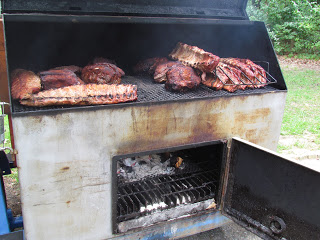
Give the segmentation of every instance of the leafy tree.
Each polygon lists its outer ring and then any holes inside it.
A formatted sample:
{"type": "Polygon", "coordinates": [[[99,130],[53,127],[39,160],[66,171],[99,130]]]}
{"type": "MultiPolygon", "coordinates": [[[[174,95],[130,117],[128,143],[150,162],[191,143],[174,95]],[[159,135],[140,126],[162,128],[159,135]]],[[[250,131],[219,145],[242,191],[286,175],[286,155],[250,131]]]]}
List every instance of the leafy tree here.
{"type": "Polygon", "coordinates": [[[320,58],[320,10],[319,1],[316,2],[307,0],[296,0],[292,1],[286,0],[252,0],[248,6],[248,14],[251,20],[255,20],[264,21],[266,24],[268,29],[276,51],[280,54],[298,55],[302,55],[313,58],[320,58]]]}

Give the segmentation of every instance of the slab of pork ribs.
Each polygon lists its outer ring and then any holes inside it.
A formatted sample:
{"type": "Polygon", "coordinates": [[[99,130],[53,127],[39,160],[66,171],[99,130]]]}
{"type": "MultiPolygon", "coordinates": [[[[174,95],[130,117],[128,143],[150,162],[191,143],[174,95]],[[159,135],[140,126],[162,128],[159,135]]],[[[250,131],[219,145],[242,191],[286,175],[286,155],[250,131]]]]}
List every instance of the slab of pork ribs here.
{"type": "Polygon", "coordinates": [[[129,84],[126,85],[122,84],[88,84],[84,85],[76,85],[60,88],[42,91],[36,94],[30,94],[20,100],[20,104],[28,106],[35,106],[39,107],[57,105],[86,105],[109,104],[113,104],[123,102],[133,101],[137,100],[137,86],[129,84]]]}

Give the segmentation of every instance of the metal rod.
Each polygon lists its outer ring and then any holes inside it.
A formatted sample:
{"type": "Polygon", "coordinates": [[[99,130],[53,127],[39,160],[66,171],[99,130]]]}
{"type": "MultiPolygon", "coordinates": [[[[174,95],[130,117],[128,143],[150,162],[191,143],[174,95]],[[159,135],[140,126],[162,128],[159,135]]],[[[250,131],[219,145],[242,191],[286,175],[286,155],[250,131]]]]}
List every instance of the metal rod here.
{"type": "Polygon", "coordinates": [[[274,80],[273,84],[274,83],[277,83],[277,80],[271,75],[266,71],[266,74],[274,80]]]}
{"type": "Polygon", "coordinates": [[[255,84],[257,85],[264,84],[255,76],[254,75],[255,79],[256,79],[261,83],[259,84],[255,84]]]}
{"type": "Polygon", "coordinates": [[[242,71],[241,70],[241,69],[238,68],[238,67],[234,67],[236,68],[241,71],[241,73],[242,74],[253,84],[245,84],[248,85],[255,85],[255,83],[251,81],[247,75],[242,71]]]}
{"type": "MultiPolygon", "coordinates": [[[[223,72],[229,78],[229,80],[231,80],[234,84],[233,85],[236,85],[236,83],[233,82],[233,81],[227,73],[219,66],[220,70],[222,70],[223,72]]],[[[227,83],[223,83],[225,86],[227,83]]],[[[223,82],[223,81],[222,81],[223,82]]],[[[229,85],[230,85],[230,84],[229,85]]],[[[232,84],[231,85],[232,85],[232,84]]]]}
{"type": "Polygon", "coordinates": [[[260,75],[261,76],[268,82],[266,83],[272,83],[269,79],[264,76],[263,75],[259,70],[258,72],[260,75]]]}
{"type": "MultiPolygon", "coordinates": [[[[242,81],[240,77],[238,75],[237,77],[237,73],[236,75],[233,70],[228,66],[227,66],[232,73],[239,79],[237,80],[239,80],[244,84],[237,84],[240,85],[246,85],[246,83],[242,81]]],[[[242,74],[242,71],[241,72],[242,74]]]]}

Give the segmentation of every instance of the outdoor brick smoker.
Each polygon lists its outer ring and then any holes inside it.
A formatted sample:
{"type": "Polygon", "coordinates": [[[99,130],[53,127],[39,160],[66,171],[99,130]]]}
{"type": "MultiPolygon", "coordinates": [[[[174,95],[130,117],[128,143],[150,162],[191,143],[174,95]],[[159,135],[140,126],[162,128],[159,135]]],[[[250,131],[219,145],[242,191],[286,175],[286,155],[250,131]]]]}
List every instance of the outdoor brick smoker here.
{"type": "Polygon", "coordinates": [[[33,79],[41,79],[41,89],[17,100],[15,92],[10,90],[13,132],[19,174],[25,235],[26,239],[158,239],[179,238],[216,228],[232,220],[265,239],[320,239],[319,189],[320,175],[315,171],[283,158],[274,153],[279,138],[287,88],[264,23],[249,21],[245,10],[247,1],[174,1],[160,0],[118,1],[112,0],[76,1],[4,0],[3,5],[9,88],[14,89],[13,81],[21,69],[34,72],[33,79]],[[47,91],[45,80],[56,79],[48,71],[70,65],[83,67],[81,75],[67,72],[77,80],[87,81],[85,70],[93,64],[112,67],[117,85],[97,85],[79,84],[47,91]],[[181,61],[166,69],[165,84],[155,83],[150,72],[142,75],[133,70],[137,63],[146,66],[144,61],[155,57],[181,61]],[[249,75],[238,66],[229,63],[230,58],[241,61],[250,59],[261,68],[251,81],[249,75]],[[198,87],[186,90],[179,85],[186,81],[185,71],[198,87]],[[213,66],[206,61],[213,56],[218,60],[209,72],[198,66],[213,66]],[[107,89],[108,94],[96,93],[94,89],[107,89]],[[120,91],[120,86],[134,86],[125,92],[120,91]],[[94,86],[93,97],[89,96],[89,86],[94,86]],[[208,76],[212,77],[209,85],[205,84],[208,76]],[[96,104],[102,100],[109,104],[96,104]]]}

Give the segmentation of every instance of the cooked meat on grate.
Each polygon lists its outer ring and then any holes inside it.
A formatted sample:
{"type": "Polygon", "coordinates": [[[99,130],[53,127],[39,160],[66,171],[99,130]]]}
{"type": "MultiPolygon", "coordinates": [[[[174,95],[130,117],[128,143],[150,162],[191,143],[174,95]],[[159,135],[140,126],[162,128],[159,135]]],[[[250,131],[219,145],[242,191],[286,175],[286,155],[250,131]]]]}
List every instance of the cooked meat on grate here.
{"type": "MultiPolygon", "coordinates": [[[[218,67],[220,67],[222,68],[222,72],[229,78],[229,82],[228,80],[227,84],[233,84],[237,85],[237,89],[241,89],[243,90],[245,89],[247,85],[243,85],[243,83],[241,80],[241,72],[240,70],[229,65],[223,63],[219,63],[218,67]]],[[[229,85],[228,85],[223,88],[225,89],[228,91],[228,89],[229,85]],[[228,88],[225,88],[226,87],[228,88]]]]}
{"type": "Polygon", "coordinates": [[[20,100],[21,105],[43,107],[41,106],[64,105],[86,105],[109,104],[113,104],[122,102],[135,101],[137,98],[137,86],[129,84],[126,85],[122,84],[89,84],[85,85],[75,85],[62,88],[55,89],[43,91],[36,94],[31,94],[20,100]]]}
{"type": "Polygon", "coordinates": [[[73,85],[77,85],[84,84],[84,82],[79,78],[77,76],[73,71],[65,69],[60,69],[62,70],[51,70],[40,72],[39,74],[41,81],[42,89],[45,90],[54,89],[73,85]]]}
{"type": "Polygon", "coordinates": [[[173,59],[182,62],[182,63],[200,70],[204,72],[211,72],[215,69],[219,62],[219,57],[212,54],[212,53],[204,51],[204,50],[199,48],[195,46],[192,46],[179,42],[176,47],[170,54],[169,56],[173,59]]]}
{"type": "Polygon", "coordinates": [[[135,65],[133,69],[134,73],[139,74],[148,74],[153,75],[155,71],[155,70],[159,64],[165,63],[169,61],[167,58],[163,57],[156,57],[154,58],[149,58],[145,60],[140,61],[135,65]]]}
{"type": "MultiPolygon", "coordinates": [[[[254,72],[251,69],[247,64],[240,61],[234,58],[221,58],[220,61],[231,66],[235,68],[237,68],[242,71],[245,75],[241,74],[241,79],[244,83],[248,84],[253,83],[253,84],[257,84],[258,82],[255,78],[254,72]]],[[[257,86],[255,85],[246,85],[251,88],[255,88],[257,86]]]]}
{"type": "Polygon", "coordinates": [[[107,84],[118,84],[121,82],[121,78],[124,74],[125,75],[124,71],[115,65],[110,63],[98,63],[90,65],[89,65],[83,68],[82,71],[82,80],[86,83],[107,84]]]}
{"type": "Polygon", "coordinates": [[[221,90],[222,88],[228,91],[229,92],[233,92],[240,88],[240,89],[244,89],[243,85],[237,85],[242,83],[239,79],[240,71],[220,62],[217,67],[215,72],[211,73],[203,73],[201,76],[202,80],[202,84],[206,85],[207,86],[216,90],[221,90]],[[224,85],[226,84],[232,84],[230,85],[224,85]]]}
{"type": "Polygon", "coordinates": [[[154,75],[154,81],[158,83],[165,83],[167,80],[167,72],[171,69],[179,67],[183,67],[186,66],[181,63],[182,62],[174,61],[170,61],[158,65],[155,70],[154,75]]]}
{"type": "Polygon", "coordinates": [[[27,95],[39,92],[41,89],[41,83],[40,79],[36,74],[31,71],[29,71],[22,69],[15,69],[11,74],[11,95],[13,99],[21,99],[27,96],[27,95]]]}
{"type": "Polygon", "coordinates": [[[266,72],[261,66],[260,66],[251,61],[252,60],[246,59],[236,59],[248,65],[249,67],[253,72],[255,76],[259,81],[255,81],[260,85],[255,86],[259,88],[264,86],[267,85],[262,83],[267,83],[266,77],[267,79],[266,72]]]}
{"type": "Polygon", "coordinates": [[[79,76],[81,75],[82,68],[74,65],[71,65],[67,66],[62,66],[51,69],[49,70],[69,70],[73,72],[79,76]]]}
{"type": "MultiPolygon", "coordinates": [[[[217,72],[218,70],[214,71],[216,72],[208,73],[203,73],[201,76],[201,83],[210,88],[217,90],[221,90],[223,87],[223,82],[217,76],[217,72]]],[[[225,82],[228,80],[224,80],[225,82]]]]}
{"type": "Polygon", "coordinates": [[[187,91],[194,89],[199,86],[201,82],[201,78],[197,75],[193,68],[187,66],[181,65],[183,66],[176,66],[168,70],[166,74],[167,78],[167,80],[165,84],[165,88],[170,91],[186,92],[187,91]]]}

